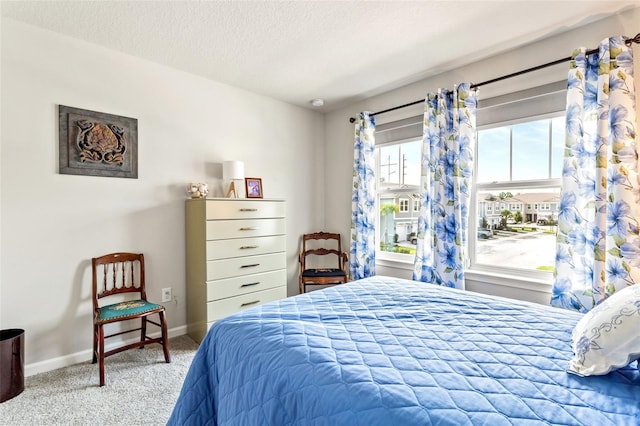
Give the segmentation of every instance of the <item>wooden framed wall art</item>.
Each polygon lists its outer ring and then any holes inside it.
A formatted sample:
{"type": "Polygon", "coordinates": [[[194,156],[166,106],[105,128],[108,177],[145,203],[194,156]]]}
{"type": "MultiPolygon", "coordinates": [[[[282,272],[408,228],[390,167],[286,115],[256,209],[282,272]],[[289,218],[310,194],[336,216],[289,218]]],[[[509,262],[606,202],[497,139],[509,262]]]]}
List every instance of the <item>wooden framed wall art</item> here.
{"type": "Polygon", "coordinates": [[[138,178],[137,139],[137,119],[59,105],[59,174],[87,175],[109,177],[138,178]]]}

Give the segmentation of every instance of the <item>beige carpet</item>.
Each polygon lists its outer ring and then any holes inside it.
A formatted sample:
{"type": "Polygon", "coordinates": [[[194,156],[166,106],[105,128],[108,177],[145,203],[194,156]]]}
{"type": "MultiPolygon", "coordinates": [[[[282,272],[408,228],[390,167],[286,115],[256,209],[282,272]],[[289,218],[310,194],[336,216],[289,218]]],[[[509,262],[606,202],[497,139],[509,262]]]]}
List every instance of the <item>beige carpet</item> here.
{"type": "Polygon", "coordinates": [[[133,349],[107,358],[105,366],[105,387],[99,387],[98,365],[87,362],[32,376],[25,378],[25,390],[19,395],[0,404],[0,425],[166,425],[197,347],[196,343],[187,336],[180,336],[170,340],[171,364],[165,364],[161,346],[156,344],[142,349],[133,349]]]}

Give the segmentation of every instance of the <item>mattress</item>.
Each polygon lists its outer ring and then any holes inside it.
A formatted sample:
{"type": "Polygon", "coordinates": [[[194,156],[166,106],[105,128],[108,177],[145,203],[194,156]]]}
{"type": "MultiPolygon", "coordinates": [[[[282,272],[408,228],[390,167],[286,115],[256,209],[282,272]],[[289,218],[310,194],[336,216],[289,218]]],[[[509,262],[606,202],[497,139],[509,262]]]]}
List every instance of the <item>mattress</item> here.
{"type": "Polygon", "coordinates": [[[556,308],[388,277],[373,277],[253,307],[220,320],[212,327],[196,353],[169,422],[174,425],[512,425],[560,424],[565,425],[640,425],[640,374],[635,363],[604,376],[581,377],[565,372],[572,354],[570,333],[582,314],[556,308]]]}

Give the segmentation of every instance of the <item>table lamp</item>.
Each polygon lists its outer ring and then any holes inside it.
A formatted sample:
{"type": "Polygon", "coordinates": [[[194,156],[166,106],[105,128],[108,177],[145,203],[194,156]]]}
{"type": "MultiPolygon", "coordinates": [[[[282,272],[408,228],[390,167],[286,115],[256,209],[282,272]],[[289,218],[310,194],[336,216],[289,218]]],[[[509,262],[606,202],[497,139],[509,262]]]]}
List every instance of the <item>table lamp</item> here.
{"type": "Polygon", "coordinates": [[[241,161],[223,161],[223,179],[226,181],[231,180],[226,196],[227,198],[231,198],[231,193],[233,193],[235,198],[239,198],[237,190],[235,186],[235,180],[244,180],[244,163],[241,161]]]}

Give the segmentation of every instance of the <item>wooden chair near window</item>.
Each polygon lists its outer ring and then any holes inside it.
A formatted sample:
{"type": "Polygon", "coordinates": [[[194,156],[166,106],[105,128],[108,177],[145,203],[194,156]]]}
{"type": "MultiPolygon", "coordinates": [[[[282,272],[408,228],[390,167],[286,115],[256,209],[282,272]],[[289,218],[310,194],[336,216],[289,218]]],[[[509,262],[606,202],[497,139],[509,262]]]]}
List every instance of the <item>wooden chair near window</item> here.
{"type": "Polygon", "coordinates": [[[94,312],[93,325],[93,356],[92,363],[99,362],[100,387],[105,384],[105,371],[104,366],[105,358],[120,352],[134,348],[142,348],[147,345],[155,343],[162,344],[165,362],[169,364],[170,358],[167,335],[167,324],[164,306],[149,302],[146,297],[144,259],[143,254],[121,252],[108,254],[92,259],[92,266],[93,308],[94,312]],[[105,351],[105,339],[137,331],[140,331],[140,340],[105,351]],[[140,319],[140,327],[105,335],[104,330],[105,325],[125,321],[140,319]],[[147,336],[147,323],[159,326],[161,333],[161,337],[151,338],[147,336]],[[158,322],[152,321],[149,317],[157,313],[159,317],[158,322]],[[127,294],[132,294],[125,301],[120,300],[127,294]],[[106,304],[116,298],[119,302],[106,304]]]}
{"type": "Polygon", "coordinates": [[[302,249],[299,255],[300,272],[299,273],[299,289],[300,293],[305,293],[308,285],[330,285],[344,283],[348,282],[348,253],[342,250],[340,234],[336,233],[320,232],[307,234],[302,235],[302,249]],[[325,256],[329,256],[321,264],[320,260],[325,256]]]}

